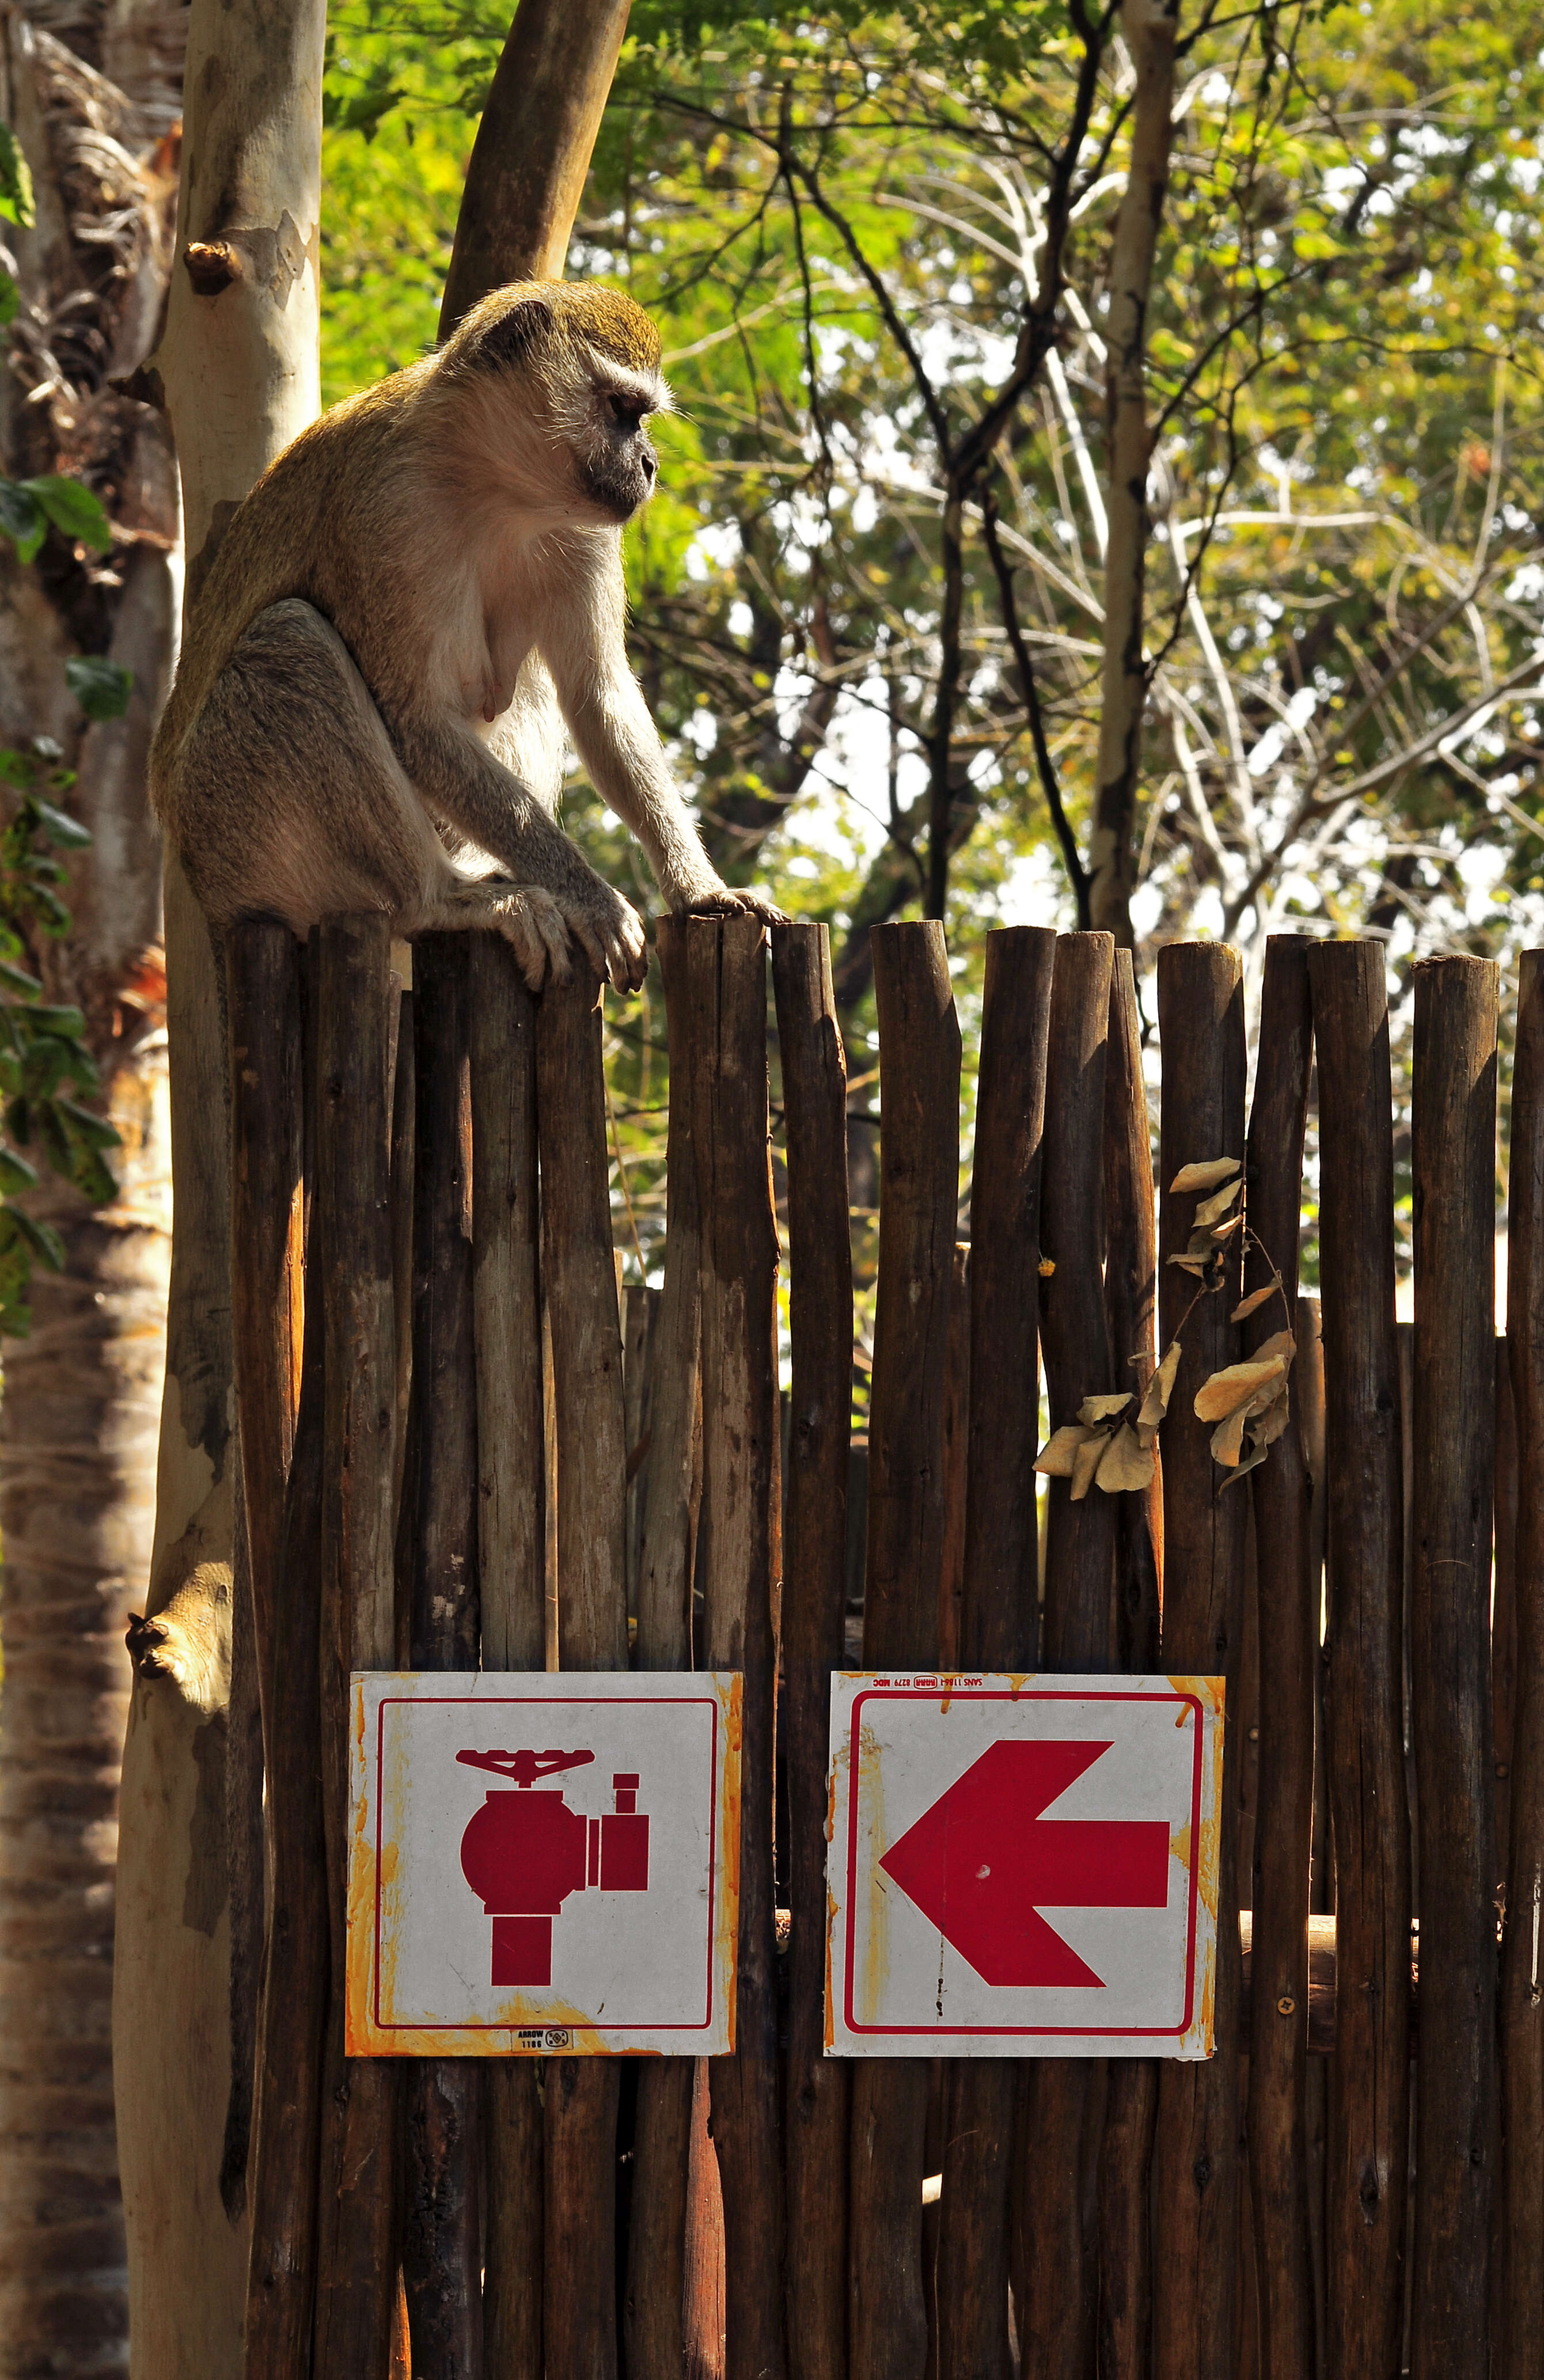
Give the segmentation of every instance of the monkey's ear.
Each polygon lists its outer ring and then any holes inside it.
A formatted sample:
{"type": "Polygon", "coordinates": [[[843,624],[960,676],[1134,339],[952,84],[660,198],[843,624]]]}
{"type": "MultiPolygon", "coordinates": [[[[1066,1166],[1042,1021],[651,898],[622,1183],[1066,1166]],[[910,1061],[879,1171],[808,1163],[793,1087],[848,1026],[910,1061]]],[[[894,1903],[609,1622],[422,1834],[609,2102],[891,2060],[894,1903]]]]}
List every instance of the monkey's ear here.
{"type": "Polygon", "coordinates": [[[528,365],[538,350],[550,343],[555,327],[553,308],[543,297],[534,292],[516,297],[496,310],[476,334],[468,361],[475,368],[496,370],[528,365]]]}

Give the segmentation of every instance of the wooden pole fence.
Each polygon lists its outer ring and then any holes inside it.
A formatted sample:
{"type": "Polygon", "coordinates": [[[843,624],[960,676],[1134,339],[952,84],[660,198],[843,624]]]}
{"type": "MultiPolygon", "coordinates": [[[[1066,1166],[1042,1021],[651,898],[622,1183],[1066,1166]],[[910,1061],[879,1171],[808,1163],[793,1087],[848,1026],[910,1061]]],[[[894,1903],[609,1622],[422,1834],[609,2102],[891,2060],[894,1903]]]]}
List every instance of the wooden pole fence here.
{"type": "Polygon", "coordinates": [[[227,936],[235,1349],[243,1533],[234,1634],[249,1681],[228,1750],[237,1979],[226,2183],[251,2213],[247,2369],[256,2380],[1286,2380],[1441,2373],[1522,2380],[1544,2323],[1544,953],[1523,959],[1512,1083],[1508,1340],[1494,1337],[1498,976],[1469,958],[1418,968],[1412,1072],[1416,1322],[1401,1382],[1389,1025],[1381,945],[1270,941],[1246,1135],[1243,965],[1219,944],[1160,953],[1153,1045],[1130,957],[1104,936],[1015,927],[988,936],[972,1173],[960,1204],[960,1035],[940,925],[877,929],[879,1260],[866,1432],[854,1441],[855,1306],[846,1075],[823,927],[774,928],[747,916],[661,927],[671,1092],[664,1241],[619,1304],[598,987],[585,971],[533,999],[498,941],[426,935],[407,959],[378,917],[327,920],[308,951],[261,921],[227,936]],[[736,1669],[744,1687],[736,2050],[728,2057],[346,2059],[342,2047],[348,1673],[358,1670],[686,1670],[736,1669]],[[1207,2060],[827,2057],[828,1698],[859,1639],[867,1669],[1221,1674],[1227,1685],[1214,2054],[1207,2060]],[[1043,1539],[1033,1461],[1045,1432],[1092,1396],[1141,1391],[1180,1341],[1151,1487],[1078,1498],[1051,1480],[1043,1539]],[[1194,1401],[1205,1379],[1288,1333],[1288,1426],[1241,1488],[1218,1463],[1194,1401]],[[1182,1268],[1197,1209],[1180,1168],[1222,1158],[1241,1168],[1245,1228],[1221,1239],[1210,1289],[1182,1268]],[[1306,1126],[1318,1096],[1318,1302],[1299,1294],[1306,1126]],[[1407,1793],[1404,1704],[1408,1645],[1418,1808],[1407,1793]]]}

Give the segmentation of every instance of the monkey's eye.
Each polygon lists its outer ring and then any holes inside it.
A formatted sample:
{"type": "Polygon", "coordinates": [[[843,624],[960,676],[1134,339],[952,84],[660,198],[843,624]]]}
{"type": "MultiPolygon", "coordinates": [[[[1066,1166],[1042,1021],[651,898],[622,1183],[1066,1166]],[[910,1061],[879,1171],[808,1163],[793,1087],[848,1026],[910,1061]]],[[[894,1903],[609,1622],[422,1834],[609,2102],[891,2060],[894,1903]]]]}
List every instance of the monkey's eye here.
{"type": "Polygon", "coordinates": [[[641,398],[617,392],[608,392],[606,399],[614,427],[625,434],[636,433],[639,430],[644,417],[649,408],[641,398]]]}

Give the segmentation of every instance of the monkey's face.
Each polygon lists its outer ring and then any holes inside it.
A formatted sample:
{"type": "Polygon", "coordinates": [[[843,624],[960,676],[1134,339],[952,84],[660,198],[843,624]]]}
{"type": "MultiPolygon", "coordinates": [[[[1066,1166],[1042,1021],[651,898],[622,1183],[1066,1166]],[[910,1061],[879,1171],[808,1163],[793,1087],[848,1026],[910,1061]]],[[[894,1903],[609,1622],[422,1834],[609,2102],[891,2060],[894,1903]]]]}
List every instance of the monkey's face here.
{"type": "Polygon", "coordinates": [[[591,382],[585,435],[576,443],[576,461],[582,492],[609,519],[622,524],[631,518],[651,494],[658,476],[658,458],[645,427],[649,414],[659,409],[663,391],[628,374],[626,379],[609,374],[591,382]]]}

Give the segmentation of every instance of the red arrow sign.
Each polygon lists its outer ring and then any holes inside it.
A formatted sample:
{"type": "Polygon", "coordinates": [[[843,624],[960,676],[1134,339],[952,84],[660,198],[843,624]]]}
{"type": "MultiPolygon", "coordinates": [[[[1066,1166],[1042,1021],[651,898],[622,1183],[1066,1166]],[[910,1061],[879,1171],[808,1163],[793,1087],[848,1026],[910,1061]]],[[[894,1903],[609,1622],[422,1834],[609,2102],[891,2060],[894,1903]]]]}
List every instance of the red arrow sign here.
{"type": "Polygon", "coordinates": [[[883,1855],[879,1864],[990,1985],[1104,1987],[1102,1981],[1038,1913],[1038,1907],[1161,1909],[1167,1906],[1170,1856],[1167,1821],[1045,1820],[1040,1814],[1108,1751],[1110,1742],[1081,1740],[1002,1740],[991,1746],[883,1855]]]}

